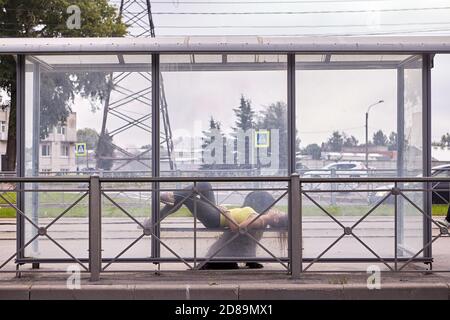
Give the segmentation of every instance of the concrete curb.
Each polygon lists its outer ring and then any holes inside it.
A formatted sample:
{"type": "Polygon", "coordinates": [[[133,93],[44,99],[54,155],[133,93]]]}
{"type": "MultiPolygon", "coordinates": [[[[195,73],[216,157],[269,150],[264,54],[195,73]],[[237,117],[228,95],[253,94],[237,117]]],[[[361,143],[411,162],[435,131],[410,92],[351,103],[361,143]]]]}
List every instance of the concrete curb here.
{"type": "Polygon", "coordinates": [[[246,284],[240,286],[239,291],[239,299],[242,300],[314,300],[318,299],[323,300],[340,300],[344,298],[343,286],[339,284],[332,285],[318,284],[296,284],[274,285],[269,287],[266,285],[244,285],[246,284]]]}
{"type": "Polygon", "coordinates": [[[170,300],[237,300],[239,295],[239,285],[196,285],[136,285],[134,289],[134,295],[135,299],[170,300]]]}
{"type": "Polygon", "coordinates": [[[121,285],[96,285],[82,286],[81,289],[69,289],[64,285],[35,285],[30,288],[30,300],[93,300],[97,299],[120,300],[133,300],[133,286],[121,285]]]}
{"type": "Polygon", "coordinates": [[[0,285],[0,300],[29,300],[30,298],[30,285],[5,285],[7,286],[0,285]]]}
{"type": "Polygon", "coordinates": [[[188,285],[184,284],[171,284],[165,285],[161,284],[119,285],[82,285],[81,289],[70,290],[64,285],[14,285],[0,286],[0,300],[97,300],[101,299],[116,300],[148,299],[155,300],[248,300],[318,300],[343,300],[378,299],[413,300],[420,299],[443,300],[450,300],[450,285],[443,283],[384,284],[380,290],[369,290],[365,285],[347,284],[275,284],[267,285],[250,283],[248,284],[219,284],[215,285],[199,284],[188,285]]]}
{"type": "Polygon", "coordinates": [[[397,300],[449,300],[450,293],[448,284],[439,283],[421,284],[423,283],[415,284],[408,284],[399,285],[395,284],[382,284],[381,290],[374,289],[370,290],[359,285],[354,285],[350,284],[344,285],[344,299],[349,300],[374,300],[378,299],[397,300]]]}

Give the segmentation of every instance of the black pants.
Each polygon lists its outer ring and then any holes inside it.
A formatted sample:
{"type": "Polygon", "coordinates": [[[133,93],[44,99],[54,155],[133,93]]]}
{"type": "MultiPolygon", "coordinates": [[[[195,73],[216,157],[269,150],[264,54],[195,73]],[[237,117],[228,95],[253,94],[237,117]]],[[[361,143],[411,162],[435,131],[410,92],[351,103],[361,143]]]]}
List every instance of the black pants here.
{"type": "MultiPolygon", "coordinates": [[[[201,196],[192,194],[194,184],[182,190],[176,191],[174,192],[175,206],[180,204],[183,200],[183,203],[194,216],[195,206],[197,210],[196,215],[198,220],[207,228],[220,228],[220,218],[221,214],[218,208],[217,209],[215,199],[211,184],[207,182],[200,182],[196,184],[198,192],[201,196]]],[[[274,199],[270,193],[263,191],[253,191],[247,195],[243,204],[243,207],[252,207],[257,213],[261,213],[273,203],[274,199]]],[[[169,208],[164,207],[161,211],[161,216],[165,216],[169,208]]]]}
{"type": "MultiPolygon", "coordinates": [[[[184,203],[194,216],[194,212],[195,204],[197,207],[197,218],[208,228],[214,228],[220,226],[220,214],[218,210],[214,205],[216,204],[214,194],[210,183],[197,183],[197,190],[203,195],[194,202],[195,196],[191,194],[194,186],[192,185],[182,190],[174,192],[175,205],[179,205],[182,200],[185,199],[184,203]],[[209,200],[205,201],[202,197],[209,200]]],[[[223,257],[246,257],[250,259],[256,256],[256,242],[245,235],[240,235],[232,241],[229,241],[235,237],[235,232],[225,229],[219,238],[212,244],[207,253],[206,257],[214,256],[218,258],[223,257]]],[[[258,213],[264,212],[275,200],[273,196],[266,191],[253,191],[246,196],[242,207],[250,207],[258,213]]],[[[239,267],[236,262],[228,262],[224,263],[218,262],[209,262],[202,268],[209,269],[235,269],[239,267]]],[[[263,230],[249,230],[248,232],[255,240],[259,242],[263,235],[263,230]]],[[[164,218],[172,210],[172,206],[166,205],[161,211],[161,217],[164,218]]]]}
{"type": "Polygon", "coordinates": [[[446,218],[445,218],[449,223],[450,221],[450,205],[449,205],[446,218]]]}
{"type": "MultiPolygon", "coordinates": [[[[197,183],[197,189],[202,196],[193,193],[194,184],[181,190],[174,191],[175,206],[179,206],[181,203],[185,205],[194,217],[195,208],[196,206],[196,215],[198,220],[207,228],[220,228],[220,212],[215,205],[215,200],[211,185],[206,182],[197,183]]],[[[173,207],[172,205],[167,205],[161,209],[160,215],[163,219],[169,214],[173,207]]]]}

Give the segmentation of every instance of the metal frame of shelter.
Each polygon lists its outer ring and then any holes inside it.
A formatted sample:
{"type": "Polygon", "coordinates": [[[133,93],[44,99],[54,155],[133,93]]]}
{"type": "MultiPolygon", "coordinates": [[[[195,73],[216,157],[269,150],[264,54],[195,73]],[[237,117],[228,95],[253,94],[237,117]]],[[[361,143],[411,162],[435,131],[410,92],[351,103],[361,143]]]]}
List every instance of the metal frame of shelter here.
{"type": "MultiPolygon", "coordinates": [[[[93,55],[151,54],[151,79],[153,89],[146,100],[151,101],[152,115],[152,146],[160,145],[160,118],[161,94],[160,75],[161,71],[160,54],[222,54],[225,63],[227,54],[267,54],[286,55],[287,59],[288,152],[288,175],[295,173],[296,91],[296,70],[301,69],[382,69],[397,69],[397,125],[398,141],[403,141],[404,131],[404,105],[403,96],[404,80],[403,73],[405,65],[421,61],[422,75],[422,141],[423,177],[431,177],[431,94],[430,84],[434,53],[450,53],[450,37],[412,37],[328,37],[324,38],[314,37],[279,38],[273,37],[219,37],[181,37],[137,39],[133,38],[69,39],[0,39],[0,54],[11,54],[17,56],[18,97],[17,102],[17,177],[25,177],[25,129],[25,108],[25,61],[27,55],[67,55],[71,54],[82,55],[86,54],[93,55]],[[361,55],[380,54],[407,54],[412,56],[405,61],[335,62],[329,60],[332,54],[357,54],[361,55]],[[320,63],[296,63],[296,54],[322,54],[324,58],[320,63]]],[[[120,72],[148,68],[150,65],[103,64],[92,65],[57,66],[54,70],[71,71],[81,67],[90,70],[112,70],[120,72]]],[[[17,262],[30,262],[19,249],[25,245],[24,227],[25,221],[23,215],[17,215],[17,247],[18,251],[17,262]]],[[[178,64],[177,70],[204,70],[221,68],[220,64],[192,63],[178,64]]],[[[152,148],[152,178],[160,178],[160,156],[158,148],[152,148]]],[[[424,244],[432,240],[431,220],[423,218],[423,238],[424,244]]],[[[258,67],[251,63],[227,63],[222,66],[228,70],[241,70],[258,67]]],[[[431,212],[431,193],[424,190],[424,212],[431,212]]],[[[425,246],[422,261],[432,261],[431,246],[425,246]]],[[[403,172],[402,149],[399,145],[398,164],[398,176],[403,172]]],[[[17,209],[24,210],[24,192],[18,192],[17,209]]],[[[259,66],[265,69],[279,68],[279,64],[264,63],[259,66]]],[[[152,208],[156,213],[154,223],[159,221],[159,205],[152,204],[152,208]]],[[[151,255],[158,258],[159,250],[154,250],[151,255]]],[[[154,190],[154,199],[158,199],[158,194],[154,190]]],[[[23,183],[19,182],[19,189],[23,189],[23,183]]],[[[402,228],[400,220],[396,228],[402,228]]],[[[153,230],[154,234],[159,235],[158,230],[153,230]]],[[[154,182],[156,191],[158,182],[154,182]]],[[[31,261],[37,263],[39,259],[31,261]]]]}

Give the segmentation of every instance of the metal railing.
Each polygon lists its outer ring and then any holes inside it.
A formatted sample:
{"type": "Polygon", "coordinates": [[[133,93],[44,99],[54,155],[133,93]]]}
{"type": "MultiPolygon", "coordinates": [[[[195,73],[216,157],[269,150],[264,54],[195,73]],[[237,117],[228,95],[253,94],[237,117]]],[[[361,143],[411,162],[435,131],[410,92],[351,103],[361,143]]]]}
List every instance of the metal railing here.
{"type": "MultiPolygon", "coordinates": [[[[0,191],[0,202],[16,211],[17,227],[16,249],[4,261],[0,261],[0,272],[14,260],[16,265],[16,272],[21,272],[20,265],[27,263],[76,263],[86,272],[90,273],[92,281],[98,280],[102,272],[109,272],[110,266],[126,263],[182,263],[192,270],[198,270],[210,262],[248,261],[277,263],[285,269],[296,279],[304,272],[310,272],[317,263],[379,263],[384,265],[388,271],[404,271],[413,262],[433,262],[431,248],[438,239],[449,238],[449,230],[431,215],[431,194],[446,190],[436,189],[436,183],[450,183],[450,178],[301,178],[295,174],[290,177],[214,177],[202,178],[180,177],[150,178],[145,177],[127,178],[71,177],[0,178],[0,183],[12,186],[7,190],[0,191]],[[203,228],[197,220],[197,201],[203,201],[217,208],[221,204],[205,197],[197,186],[201,182],[209,182],[217,184],[212,191],[216,193],[223,193],[222,200],[227,199],[230,193],[246,193],[257,190],[279,193],[249,224],[255,223],[266,212],[285,201],[289,220],[288,229],[288,249],[286,253],[277,253],[261,240],[261,235],[255,235],[252,228],[240,228],[234,233],[228,230],[203,228]],[[377,191],[385,193],[381,198],[345,223],[328,207],[321,202],[320,195],[326,193],[367,193],[373,189],[305,189],[304,185],[319,184],[343,184],[356,183],[361,185],[380,184],[391,186],[377,191]],[[129,207],[135,200],[122,204],[116,195],[135,192],[144,193],[146,200],[158,199],[160,192],[178,190],[181,183],[194,185],[189,194],[163,217],[159,216],[159,200],[156,213],[150,216],[152,223],[147,223],[130,211],[129,207]],[[58,239],[52,236],[52,227],[72,210],[89,200],[82,212],[87,219],[88,229],[88,256],[84,257],[65,248],[58,239]],[[103,212],[112,206],[140,230],[139,235],[128,244],[120,245],[119,252],[110,257],[104,256],[102,242],[103,212]],[[171,232],[183,230],[192,232],[193,254],[188,256],[178,251],[161,236],[161,231],[167,229],[161,224],[166,217],[180,209],[188,198],[194,199],[194,206],[192,224],[184,228],[172,227],[171,232]],[[379,238],[376,243],[388,238],[392,240],[392,254],[380,254],[373,245],[367,242],[364,235],[357,234],[356,230],[380,209],[393,211],[389,218],[393,225],[392,234],[379,238]],[[322,214],[334,227],[333,232],[338,233],[333,240],[315,255],[306,252],[306,248],[308,213],[313,209],[322,214]],[[25,200],[25,194],[53,193],[70,193],[69,203],[57,206],[61,210],[43,224],[39,222],[39,208],[27,205],[37,197],[25,200]],[[55,258],[27,257],[23,252],[39,238],[45,238],[61,250],[68,258],[55,258]],[[347,237],[355,240],[370,255],[362,257],[341,256],[329,258],[325,256],[347,237]],[[416,212],[415,223],[419,220],[421,245],[410,249],[405,244],[405,218],[412,209],[416,212]],[[228,238],[206,255],[197,254],[200,232],[228,233],[228,238]],[[244,239],[265,253],[266,257],[247,255],[219,256],[222,250],[234,243],[244,239]],[[140,241],[147,238],[151,240],[152,253],[144,257],[125,257],[126,253],[140,241]],[[161,256],[160,252],[152,247],[163,248],[173,257],[161,256]],[[25,238],[25,223],[32,232],[25,238]],[[17,193],[16,202],[11,197],[11,193],[17,193]]],[[[263,233],[280,232],[285,230],[268,228],[258,231],[263,233]]],[[[352,210],[351,206],[342,206],[343,210],[352,210]]],[[[448,270],[433,270],[437,272],[450,271],[450,265],[448,270]]],[[[340,269],[333,272],[347,271],[340,269]]]]}
{"type": "MultiPolygon", "coordinates": [[[[449,183],[449,178],[414,178],[378,178],[300,179],[301,187],[304,183],[313,184],[353,183],[368,184],[384,184],[384,187],[376,190],[383,195],[355,219],[345,224],[341,221],[315,199],[314,196],[323,193],[365,193],[372,192],[373,188],[367,189],[363,188],[346,190],[345,189],[307,190],[301,189],[302,199],[306,199],[315,206],[341,230],[329,245],[313,258],[302,258],[300,263],[307,263],[306,267],[302,268],[303,273],[307,271],[315,264],[321,262],[350,262],[354,263],[369,262],[383,263],[389,271],[423,272],[423,270],[405,270],[414,260],[429,264],[431,269],[433,260],[431,248],[434,242],[439,239],[449,237],[449,230],[444,224],[433,217],[432,210],[431,195],[440,192],[449,192],[449,188],[443,189],[436,188],[436,184],[441,182],[449,183]],[[385,257],[375,251],[373,247],[355,233],[355,229],[373,215],[380,207],[390,204],[393,212],[390,217],[393,224],[392,238],[393,238],[392,254],[385,257]],[[370,253],[373,258],[333,258],[323,259],[324,255],[339,244],[345,238],[352,238],[370,253]],[[422,240],[421,246],[416,244],[411,250],[405,246],[405,217],[408,213],[411,217],[411,211],[416,212],[416,222],[423,226],[423,234],[413,236],[422,240]],[[437,233],[432,234],[433,225],[437,233]],[[409,206],[408,210],[404,209],[407,204],[409,206]]],[[[450,272],[449,266],[445,266],[446,269],[434,270],[436,272],[450,272]]],[[[327,270],[331,272],[338,272],[343,270],[327,270]]],[[[306,208],[303,204],[301,212],[306,208]]]]}
{"type": "MultiPolygon", "coordinates": [[[[10,178],[0,178],[0,183],[9,187],[1,189],[0,198],[3,208],[8,207],[14,210],[16,215],[16,250],[7,258],[3,261],[0,261],[0,272],[11,261],[15,258],[16,264],[16,268],[18,271],[21,258],[25,250],[39,238],[46,238],[69,257],[70,261],[74,262],[81,266],[84,271],[89,271],[90,267],[88,266],[68,250],[58,241],[50,235],[52,227],[72,209],[85,199],[91,191],[91,187],[57,189],[52,187],[41,188],[42,184],[46,185],[51,184],[56,182],[64,184],[71,183],[85,183],[90,184],[92,179],[86,178],[48,178],[44,177],[34,178],[20,178],[14,177],[10,178]],[[59,211],[53,219],[46,221],[42,226],[38,221],[38,213],[33,210],[32,214],[27,214],[24,205],[25,194],[32,193],[32,202],[36,199],[35,195],[40,192],[52,193],[61,191],[74,193],[79,193],[78,197],[74,200],[65,208],[58,208],[59,211]],[[31,232],[29,239],[25,240],[24,233],[24,226],[27,222],[31,232]],[[31,183],[31,188],[25,187],[31,183]]],[[[89,217],[95,215],[95,211],[89,210],[89,217]]],[[[32,258],[30,263],[34,263],[32,258]]]]}

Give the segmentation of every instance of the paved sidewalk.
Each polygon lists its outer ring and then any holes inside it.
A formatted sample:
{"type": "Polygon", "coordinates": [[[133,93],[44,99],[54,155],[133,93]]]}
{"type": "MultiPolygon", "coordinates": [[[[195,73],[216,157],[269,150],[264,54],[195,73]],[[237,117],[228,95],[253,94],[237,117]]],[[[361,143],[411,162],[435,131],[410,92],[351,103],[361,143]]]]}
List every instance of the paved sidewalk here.
{"type": "MultiPolygon", "coordinates": [[[[450,273],[426,274],[422,263],[411,264],[405,269],[422,271],[418,273],[381,273],[381,290],[368,290],[366,272],[355,273],[350,271],[365,270],[368,264],[322,264],[315,266],[299,280],[291,280],[278,264],[266,264],[264,270],[188,271],[183,263],[169,263],[160,265],[163,269],[159,275],[155,274],[156,267],[153,263],[130,264],[116,263],[101,274],[101,281],[90,283],[88,274],[82,274],[80,290],[69,290],[66,285],[69,274],[65,272],[67,264],[42,264],[40,270],[47,273],[30,273],[30,265],[22,266],[22,278],[16,278],[14,273],[0,273],[0,299],[191,299],[221,299],[225,300],[250,299],[371,299],[449,299],[450,273]],[[317,270],[328,272],[317,274],[317,270]],[[338,269],[341,273],[330,273],[338,269]],[[56,270],[60,273],[50,273],[56,270]]],[[[114,257],[142,232],[134,223],[124,219],[104,220],[103,256],[114,257]]],[[[88,240],[86,224],[79,219],[69,219],[53,227],[51,235],[77,257],[87,257],[88,240]]],[[[305,222],[304,237],[305,255],[315,257],[340,234],[333,222],[314,217],[305,222]]],[[[392,233],[388,236],[391,224],[386,217],[374,217],[363,225],[365,238],[377,253],[389,255],[394,247],[392,233]]],[[[176,252],[193,253],[192,234],[182,238],[183,232],[175,232],[170,229],[191,227],[192,220],[177,218],[166,223],[165,239],[176,252]]],[[[0,229],[0,261],[6,260],[15,250],[14,222],[2,220],[3,225],[0,229]]],[[[450,262],[449,245],[450,237],[438,239],[433,245],[433,270],[449,270],[450,262]]],[[[354,239],[343,239],[331,256],[342,256],[365,257],[371,254],[354,239]]],[[[52,257],[68,258],[66,254],[43,238],[40,242],[41,258],[52,257]]],[[[202,238],[197,247],[197,256],[203,256],[217,235],[199,231],[198,237],[202,238]]],[[[267,231],[263,242],[279,256],[286,254],[286,249],[282,250],[277,237],[267,231]]],[[[149,254],[149,240],[139,242],[131,251],[129,257],[144,257],[149,254]]],[[[7,270],[13,271],[15,266],[13,261],[7,266],[7,270]]],[[[388,270],[382,264],[378,263],[383,270],[388,270]]],[[[257,256],[264,254],[260,249],[257,256]]],[[[163,249],[163,257],[168,255],[163,249]]],[[[409,241],[414,244],[418,241],[409,241]]]]}
{"type": "Polygon", "coordinates": [[[158,275],[153,272],[113,273],[103,274],[99,282],[90,282],[86,274],[82,274],[81,289],[69,290],[66,285],[67,274],[25,274],[19,279],[14,277],[14,274],[2,275],[0,279],[0,299],[19,299],[28,300],[51,299],[172,299],[182,300],[187,299],[253,300],[276,299],[416,299],[450,300],[450,278],[449,274],[403,273],[382,273],[381,290],[369,290],[366,285],[368,275],[363,273],[341,274],[306,273],[300,280],[292,280],[285,274],[279,272],[265,271],[237,270],[239,271],[165,271],[158,275]]]}

